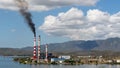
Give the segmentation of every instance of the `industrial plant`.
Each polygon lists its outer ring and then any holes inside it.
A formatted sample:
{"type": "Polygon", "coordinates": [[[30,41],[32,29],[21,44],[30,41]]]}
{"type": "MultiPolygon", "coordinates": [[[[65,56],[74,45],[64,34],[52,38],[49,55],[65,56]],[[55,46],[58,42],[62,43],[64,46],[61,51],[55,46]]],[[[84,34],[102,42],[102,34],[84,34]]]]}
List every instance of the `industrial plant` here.
{"type": "MultiPolygon", "coordinates": [[[[39,34],[38,41],[38,46],[36,46],[36,37],[34,37],[34,43],[33,54],[33,58],[32,56],[33,63],[37,61],[39,64],[40,62],[41,56],[41,52],[40,41],[41,43],[40,39],[41,41],[40,36],[39,34]]],[[[45,48],[45,58],[42,58],[46,61],[44,62],[48,62],[48,57],[47,59],[48,55],[48,47],[46,43],[45,48]]]]}
{"type": "Polygon", "coordinates": [[[116,57],[112,58],[114,57],[108,57],[110,58],[100,55],[102,56],[98,56],[90,55],[86,56],[80,55],[81,56],[77,55],[78,56],[72,55],[61,55],[63,54],[59,55],[56,55],[56,56],[51,53],[48,52],[49,46],[48,48],[48,44],[45,44],[44,46],[44,50],[43,48],[44,52],[41,52],[42,48],[41,47],[41,38],[39,34],[38,39],[38,44],[36,44],[36,37],[34,37],[34,41],[33,52],[33,56],[30,57],[30,56],[25,57],[27,56],[19,57],[19,56],[14,58],[14,61],[16,61],[23,64],[68,64],[66,65],[71,64],[69,65],[78,64],[120,64],[120,57],[116,57]]]}
{"type": "Polygon", "coordinates": [[[33,55],[31,58],[30,56],[24,57],[18,57],[16,58],[15,56],[14,61],[17,61],[24,64],[110,64],[108,63],[113,64],[120,64],[120,57],[110,58],[109,59],[102,56],[88,56],[90,55],[86,56],[75,56],[71,55],[73,56],[65,55],[61,55],[55,56],[51,54],[53,53],[49,53],[48,50],[49,46],[48,48],[48,44],[45,44],[44,49],[45,47],[44,52],[41,52],[41,36],[39,35],[37,40],[36,36],[36,32],[35,25],[32,20],[31,16],[32,16],[28,9],[28,3],[24,0],[16,0],[16,5],[19,7],[19,11],[20,13],[23,17],[30,28],[34,35],[34,40],[33,44],[34,42],[33,49],[33,55]],[[36,43],[38,39],[38,44],[36,44],[36,43]]]}

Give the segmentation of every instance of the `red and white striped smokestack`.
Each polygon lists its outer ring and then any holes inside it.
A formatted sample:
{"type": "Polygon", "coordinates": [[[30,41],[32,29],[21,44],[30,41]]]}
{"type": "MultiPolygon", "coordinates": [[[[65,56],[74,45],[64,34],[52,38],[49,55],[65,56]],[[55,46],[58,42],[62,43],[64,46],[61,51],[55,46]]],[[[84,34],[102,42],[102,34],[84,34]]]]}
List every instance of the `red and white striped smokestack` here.
{"type": "Polygon", "coordinates": [[[45,61],[48,62],[48,45],[46,44],[45,48],[46,54],[45,61]]]}
{"type": "Polygon", "coordinates": [[[40,62],[40,39],[41,41],[40,36],[39,34],[38,41],[38,62],[40,62]]]}
{"type": "Polygon", "coordinates": [[[33,56],[33,60],[36,60],[37,56],[36,58],[36,37],[34,37],[34,45],[33,56]]]}

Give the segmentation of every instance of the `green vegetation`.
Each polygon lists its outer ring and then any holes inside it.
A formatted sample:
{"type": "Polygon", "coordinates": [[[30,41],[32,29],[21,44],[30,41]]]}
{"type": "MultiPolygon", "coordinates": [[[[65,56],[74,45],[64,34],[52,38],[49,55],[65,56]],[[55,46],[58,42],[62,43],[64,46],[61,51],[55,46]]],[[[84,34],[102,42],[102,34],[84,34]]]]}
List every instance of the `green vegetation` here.
{"type": "Polygon", "coordinates": [[[32,62],[32,60],[28,57],[20,57],[18,58],[14,58],[13,60],[20,63],[25,64],[31,64],[32,62]]]}
{"type": "Polygon", "coordinates": [[[59,63],[56,62],[51,62],[51,64],[55,65],[59,63]]]}
{"type": "Polygon", "coordinates": [[[71,59],[67,60],[65,60],[64,63],[67,64],[72,64],[70,65],[76,64],[76,61],[71,59]]]}
{"type": "Polygon", "coordinates": [[[29,57],[18,57],[13,59],[13,60],[22,64],[54,64],[52,65],[61,64],[70,65],[83,64],[120,64],[120,62],[115,61],[120,59],[120,57],[116,57],[116,60],[113,59],[115,58],[108,59],[100,57],[99,58],[97,57],[92,56],[90,57],[84,56],[81,58],[82,57],[78,58],[72,57],[72,58],[65,60],[60,60],[51,62],[49,59],[47,63],[44,59],[40,59],[40,62],[38,62],[34,60],[33,60],[29,57]]]}

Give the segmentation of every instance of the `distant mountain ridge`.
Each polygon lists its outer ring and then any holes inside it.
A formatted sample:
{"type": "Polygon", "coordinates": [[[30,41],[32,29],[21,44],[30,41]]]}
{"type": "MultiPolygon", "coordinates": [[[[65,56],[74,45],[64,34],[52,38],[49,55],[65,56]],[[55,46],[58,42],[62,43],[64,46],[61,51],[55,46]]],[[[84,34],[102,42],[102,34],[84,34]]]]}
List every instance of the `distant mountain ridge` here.
{"type": "MultiPolygon", "coordinates": [[[[106,53],[111,52],[111,53],[114,52],[120,52],[120,38],[116,38],[118,37],[114,38],[110,38],[103,40],[94,40],[84,41],[82,40],[70,41],[62,43],[56,43],[48,44],[48,51],[53,53],[68,54],[88,54],[92,53],[96,54],[102,52],[108,52],[106,53]]],[[[25,48],[14,49],[12,50],[17,50],[16,53],[17,55],[17,52],[22,53],[20,55],[25,52],[28,54],[31,54],[27,52],[31,52],[32,54],[33,48],[34,47],[23,47],[25,48]]],[[[41,51],[44,52],[45,50],[45,46],[43,45],[41,45],[41,51]]],[[[1,51],[1,48],[0,50],[1,51]]],[[[0,53],[1,55],[1,52],[0,53]]]]}
{"type": "MultiPolygon", "coordinates": [[[[92,50],[103,51],[120,51],[120,38],[108,38],[110,39],[102,40],[95,40],[85,41],[81,40],[83,41],[79,40],[75,41],[70,41],[62,43],[58,43],[48,44],[48,50],[54,52],[55,51],[56,52],[67,51],[65,52],[70,51],[88,51],[92,50]]],[[[27,50],[32,50],[32,47],[28,47],[24,48],[20,48],[22,49],[27,50]]],[[[44,46],[42,44],[41,46],[42,50],[44,50],[44,46]]]]}

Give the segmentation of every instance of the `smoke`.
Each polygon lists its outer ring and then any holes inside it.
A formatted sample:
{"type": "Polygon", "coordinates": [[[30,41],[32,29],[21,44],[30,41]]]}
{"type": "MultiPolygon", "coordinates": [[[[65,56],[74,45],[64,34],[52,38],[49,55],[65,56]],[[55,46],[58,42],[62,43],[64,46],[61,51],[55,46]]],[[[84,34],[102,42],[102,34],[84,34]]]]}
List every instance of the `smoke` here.
{"type": "Polygon", "coordinates": [[[26,21],[26,22],[30,28],[34,35],[35,38],[36,36],[36,34],[35,25],[32,20],[32,16],[28,9],[28,3],[24,0],[15,0],[16,4],[19,8],[19,11],[26,21]]]}

